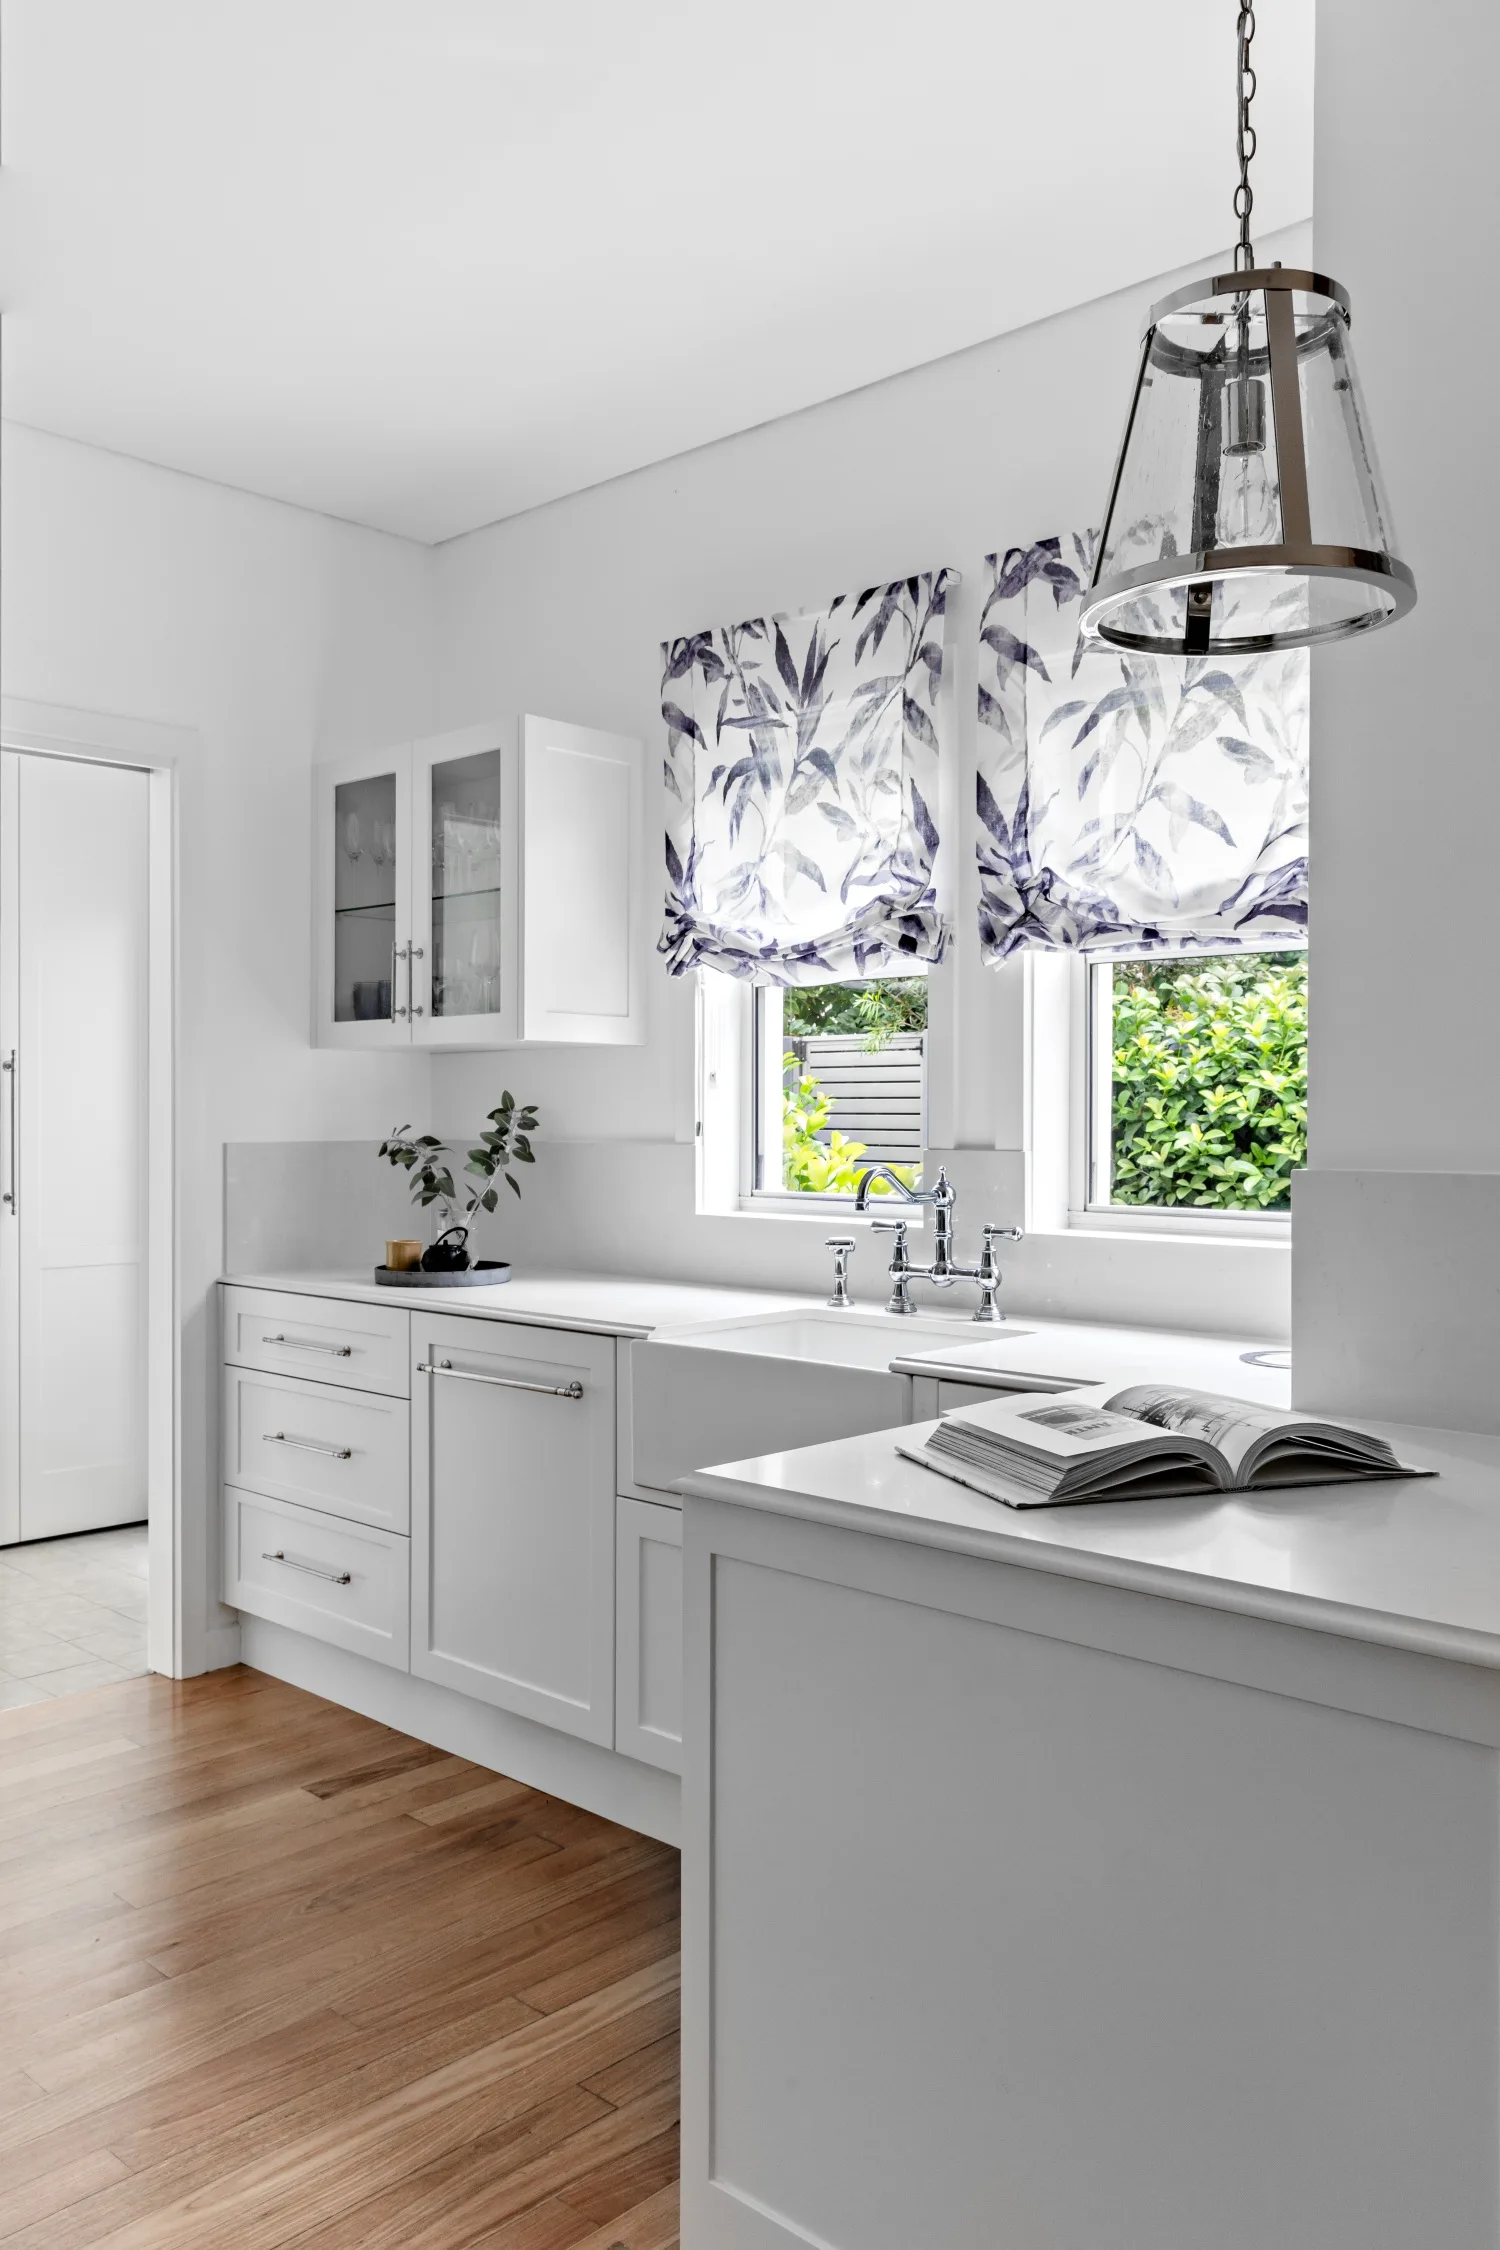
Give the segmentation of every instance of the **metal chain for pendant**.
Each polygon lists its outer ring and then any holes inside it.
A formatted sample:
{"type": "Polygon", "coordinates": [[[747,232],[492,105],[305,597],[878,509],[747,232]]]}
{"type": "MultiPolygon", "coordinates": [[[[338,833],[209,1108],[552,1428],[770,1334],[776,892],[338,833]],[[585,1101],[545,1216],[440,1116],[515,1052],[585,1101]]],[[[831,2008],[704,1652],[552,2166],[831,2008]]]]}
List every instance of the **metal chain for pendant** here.
{"type": "Polygon", "coordinates": [[[1250,270],[1254,265],[1250,226],[1254,198],[1249,179],[1249,166],[1256,153],[1257,141],[1256,131],[1250,120],[1250,110],[1257,88],[1256,74],[1249,59],[1256,26],[1253,6],[1241,5],[1238,12],[1237,35],[1237,63],[1238,93],[1236,141],[1240,175],[1234,198],[1234,209],[1239,222],[1239,237],[1235,255],[1236,270],[1250,270]]]}

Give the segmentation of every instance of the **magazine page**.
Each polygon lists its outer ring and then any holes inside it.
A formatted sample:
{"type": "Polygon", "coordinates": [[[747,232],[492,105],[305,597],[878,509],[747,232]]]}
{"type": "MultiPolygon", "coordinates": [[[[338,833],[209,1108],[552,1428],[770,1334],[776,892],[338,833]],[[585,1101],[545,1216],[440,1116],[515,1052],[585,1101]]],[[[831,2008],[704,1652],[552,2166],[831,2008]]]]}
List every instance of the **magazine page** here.
{"type": "Polygon", "coordinates": [[[1298,1426],[1300,1418],[1293,1413],[1220,1394],[1141,1383],[1118,1392],[1106,1402],[1110,1411],[1165,1430],[1202,1437],[1222,1455],[1228,1465],[1231,1481],[1239,1484],[1245,1459],[1262,1440],[1298,1426]]]}
{"type": "Polygon", "coordinates": [[[942,1418],[939,1428],[945,1431],[974,1431],[994,1441],[1023,1446],[1061,1465],[1104,1450],[1138,1446],[1148,1434],[1140,1427],[1140,1418],[1108,1410],[1093,1391],[1084,1396],[1036,1398],[1035,1394],[1021,1394],[958,1409],[942,1418]]]}
{"type": "Polygon", "coordinates": [[[1350,1476],[1397,1469],[1386,1441],[1356,1429],[1222,1395],[1143,1383],[1114,1394],[1107,1402],[1109,1409],[1167,1431],[1204,1437],[1224,1456],[1234,1486],[1247,1484],[1262,1458],[1284,1451],[1289,1458],[1282,1481],[1295,1482],[1301,1473],[1325,1474],[1337,1464],[1350,1476]]]}
{"type": "Polygon", "coordinates": [[[1188,1477],[1187,1489],[1213,1488],[1222,1482],[1224,1471],[1215,1450],[1196,1434],[1163,1431],[1103,1407],[1101,1386],[1064,1398],[1013,1397],[957,1410],[941,1419],[929,1440],[928,1453],[990,1470],[1009,1485],[1050,1496],[1077,1497],[1134,1483],[1137,1463],[1148,1463],[1152,1473],[1174,1472],[1188,1477]]]}

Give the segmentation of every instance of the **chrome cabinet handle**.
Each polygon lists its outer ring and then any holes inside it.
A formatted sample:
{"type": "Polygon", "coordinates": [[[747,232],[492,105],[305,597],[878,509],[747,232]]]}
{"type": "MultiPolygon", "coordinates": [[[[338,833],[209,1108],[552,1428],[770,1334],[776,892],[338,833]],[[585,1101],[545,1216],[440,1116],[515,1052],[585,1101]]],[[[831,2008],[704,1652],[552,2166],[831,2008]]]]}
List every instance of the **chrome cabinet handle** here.
{"type": "Polygon", "coordinates": [[[292,1560],[281,1550],[262,1552],[262,1559],[278,1563],[288,1568],[340,1585],[346,1585],[352,1583],[352,1574],[347,1571],[338,1572],[323,1570],[314,1566],[292,1560]]]}
{"type": "Polygon", "coordinates": [[[263,1335],[261,1339],[262,1344],[284,1346],[295,1350],[306,1351],[344,1358],[352,1357],[352,1347],[346,1345],[340,1346],[292,1338],[279,1333],[272,1335],[263,1335]]]}
{"type": "Polygon", "coordinates": [[[408,1005],[411,1018],[415,1019],[424,1013],[424,1009],[416,1004],[414,998],[414,963],[418,960],[424,958],[424,948],[413,945],[407,947],[408,979],[408,1005]]]}
{"type": "Polygon", "coordinates": [[[455,1369],[448,1360],[418,1363],[415,1371],[432,1376],[438,1376],[577,1401],[584,1396],[584,1386],[576,1380],[564,1386],[494,1376],[455,1369]]]}
{"type": "Polygon", "coordinates": [[[353,1449],[289,1436],[281,1430],[273,1433],[263,1433],[263,1442],[279,1443],[296,1449],[305,1450],[339,1460],[350,1460],[353,1456],[353,1449]]]}
{"type": "Polygon", "coordinates": [[[396,1002],[397,978],[397,963],[405,959],[408,964],[408,1001],[410,1001],[410,955],[411,949],[409,945],[398,945],[393,939],[392,948],[391,987],[391,1022],[407,1019],[410,1007],[397,1007],[396,1002]]]}
{"type": "Polygon", "coordinates": [[[10,1208],[12,1215],[18,1215],[17,1156],[17,1066],[16,1050],[12,1049],[0,1068],[9,1075],[9,1164],[8,1185],[1,1201],[10,1208]]]}

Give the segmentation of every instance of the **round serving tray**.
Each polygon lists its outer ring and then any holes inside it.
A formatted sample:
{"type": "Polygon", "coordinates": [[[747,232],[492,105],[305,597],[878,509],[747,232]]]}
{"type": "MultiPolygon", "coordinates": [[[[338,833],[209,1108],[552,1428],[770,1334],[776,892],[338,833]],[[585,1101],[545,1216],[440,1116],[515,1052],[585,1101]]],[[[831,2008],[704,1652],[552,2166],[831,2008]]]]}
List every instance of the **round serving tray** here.
{"type": "Polygon", "coordinates": [[[455,1271],[429,1272],[418,1269],[393,1271],[381,1264],[373,1270],[376,1284],[395,1287],[426,1289],[501,1285],[509,1280],[511,1268],[508,1261],[481,1261],[470,1267],[455,1271]]]}

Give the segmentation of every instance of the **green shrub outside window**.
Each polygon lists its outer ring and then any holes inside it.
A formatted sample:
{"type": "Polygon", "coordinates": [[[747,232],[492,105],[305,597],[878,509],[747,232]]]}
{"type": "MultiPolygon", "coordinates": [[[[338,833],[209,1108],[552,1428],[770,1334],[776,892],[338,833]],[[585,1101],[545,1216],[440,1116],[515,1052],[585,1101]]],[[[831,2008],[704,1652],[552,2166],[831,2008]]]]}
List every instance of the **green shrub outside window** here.
{"type": "MultiPolygon", "coordinates": [[[[834,1035],[860,1035],[868,1052],[880,1052],[897,1034],[926,1032],[929,995],[924,977],[790,988],[783,998],[783,1033],[787,1039],[834,1035]]],[[[865,1142],[848,1137],[830,1125],[831,1103],[818,1077],[789,1052],[783,1058],[782,1186],[789,1191],[833,1195],[853,1195],[869,1164],[865,1142]]],[[[891,1167],[909,1188],[919,1186],[922,1173],[917,1165],[897,1164],[891,1167]]],[[[873,1182],[873,1194],[881,1197],[891,1192],[884,1180],[873,1182]]]]}
{"type": "Polygon", "coordinates": [[[1289,1211],[1292,1172],[1305,1163],[1307,1124],[1307,958],[1301,951],[1118,962],[1112,970],[1111,1203],[1239,1211],[1289,1211]]]}

